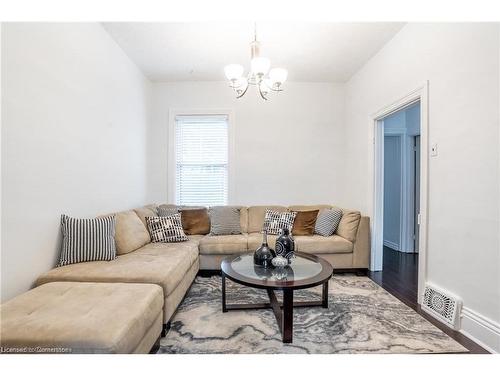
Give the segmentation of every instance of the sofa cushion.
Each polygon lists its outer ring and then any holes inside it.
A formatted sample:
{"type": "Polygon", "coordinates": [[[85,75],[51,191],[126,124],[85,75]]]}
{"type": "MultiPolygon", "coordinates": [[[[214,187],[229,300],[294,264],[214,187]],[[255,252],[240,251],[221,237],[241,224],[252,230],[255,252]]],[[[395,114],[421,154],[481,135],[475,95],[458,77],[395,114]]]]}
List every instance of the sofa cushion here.
{"type": "MultiPolygon", "coordinates": [[[[40,286],[20,295],[1,305],[0,310],[1,318],[1,346],[5,348],[67,348],[73,353],[134,353],[139,347],[150,331],[157,337],[161,331],[161,321],[164,298],[160,286],[149,284],[127,284],[56,282],[40,286]]],[[[142,348],[142,352],[146,352],[151,348],[142,348]]]]}
{"type": "Polygon", "coordinates": [[[313,235],[317,218],[318,216],[319,210],[313,210],[311,211],[296,211],[297,213],[293,225],[292,233],[294,236],[299,235],[313,235]]]}
{"type": "Polygon", "coordinates": [[[199,246],[199,250],[200,254],[210,255],[211,254],[234,254],[246,252],[248,250],[247,243],[247,234],[241,234],[237,235],[208,235],[204,237],[200,240],[199,246]]]}
{"type": "Polygon", "coordinates": [[[353,243],[337,235],[326,237],[318,235],[314,235],[312,236],[295,236],[295,247],[296,251],[315,254],[349,253],[353,252],[353,243]]]}
{"type": "Polygon", "coordinates": [[[337,234],[352,242],[356,241],[355,240],[361,216],[360,212],[352,210],[342,209],[343,213],[342,217],[337,228],[336,233],[337,234]]]}
{"type": "MultiPolygon", "coordinates": [[[[248,236],[247,241],[248,251],[254,251],[259,248],[262,243],[263,237],[264,236],[260,233],[249,233],[248,236]]],[[[276,245],[276,239],[280,236],[274,235],[267,235],[267,241],[269,246],[273,249],[275,249],[276,245]]]]}
{"type": "Polygon", "coordinates": [[[244,233],[248,233],[248,208],[246,207],[241,206],[240,209],[240,222],[241,232],[244,233]]]}
{"type": "Polygon", "coordinates": [[[254,206],[248,207],[248,233],[259,233],[262,231],[263,227],[266,209],[271,209],[275,211],[284,212],[288,211],[287,207],[274,205],[276,206],[254,206]]]}
{"type": "Polygon", "coordinates": [[[194,243],[198,246],[200,242],[201,239],[205,237],[205,235],[188,235],[189,242],[190,241],[194,243]]]}
{"type": "Polygon", "coordinates": [[[150,243],[135,251],[118,257],[114,260],[108,262],[104,261],[80,263],[56,268],[40,276],[37,281],[37,285],[58,281],[103,282],[134,283],[150,283],[159,285],[163,288],[165,297],[169,295],[176,287],[190,268],[198,260],[198,241],[187,241],[180,243],[150,243]]]}
{"type": "Polygon", "coordinates": [[[149,205],[148,205],[134,209],[135,212],[142,222],[145,227],[147,229],[147,225],[145,217],[149,216],[151,217],[158,216],[157,210],[157,206],[153,204],[149,205]]]}
{"type": "Polygon", "coordinates": [[[116,233],[115,238],[117,255],[122,255],[134,251],[150,242],[150,237],[147,229],[139,217],[134,210],[125,211],[116,213],[116,233]]]}
{"type": "Polygon", "coordinates": [[[181,218],[182,226],[186,235],[204,235],[210,233],[210,220],[207,208],[203,208],[199,209],[187,209],[181,211],[181,218]]]}

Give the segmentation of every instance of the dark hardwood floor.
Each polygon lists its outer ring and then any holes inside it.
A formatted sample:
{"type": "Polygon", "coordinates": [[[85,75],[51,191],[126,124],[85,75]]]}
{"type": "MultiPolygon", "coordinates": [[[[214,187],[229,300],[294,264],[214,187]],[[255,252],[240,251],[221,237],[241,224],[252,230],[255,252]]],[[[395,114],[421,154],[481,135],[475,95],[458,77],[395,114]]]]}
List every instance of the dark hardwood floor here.
{"type": "Polygon", "coordinates": [[[375,282],[404,303],[410,307],[451,337],[469,350],[472,354],[485,354],[489,352],[465,336],[458,332],[453,330],[426,313],[422,311],[417,302],[418,278],[418,254],[406,253],[399,252],[384,246],[383,265],[383,271],[375,272],[368,272],[368,276],[375,282]]]}

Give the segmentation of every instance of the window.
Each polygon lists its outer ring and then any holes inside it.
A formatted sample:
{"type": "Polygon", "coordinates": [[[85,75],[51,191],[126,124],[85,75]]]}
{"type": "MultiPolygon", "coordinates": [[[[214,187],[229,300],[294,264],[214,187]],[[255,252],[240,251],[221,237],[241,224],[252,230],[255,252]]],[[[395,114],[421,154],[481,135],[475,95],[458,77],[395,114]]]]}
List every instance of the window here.
{"type": "Polygon", "coordinates": [[[176,203],[180,205],[201,205],[205,206],[226,205],[228,201],[228,115],[177,115],[175,119],[175,191],[176,203]]]}

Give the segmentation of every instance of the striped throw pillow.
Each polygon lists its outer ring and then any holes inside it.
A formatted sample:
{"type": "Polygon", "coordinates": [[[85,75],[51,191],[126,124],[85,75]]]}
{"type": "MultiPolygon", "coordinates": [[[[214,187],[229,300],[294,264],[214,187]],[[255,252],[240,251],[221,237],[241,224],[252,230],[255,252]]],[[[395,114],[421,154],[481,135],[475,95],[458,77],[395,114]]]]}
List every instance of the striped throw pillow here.
{"type": "Polygon", "coordinates": [[[283,229],[288,229],[291,234],[294,222],[297,212],[282,212],[266,209],[263,227],[263,230],[267,231],[267,233],[273,235],[280,235],[283,229]]]}
{"type": "Polygon", "coordinates": [[[241,234],[240,215],[240,207],[228,206],[215,206],[209,208],[210,226],[210,235],[226,235],[241,234]]]}
{"type": "Polygon", "coordinates": [[[315,233],[325,237],[333,235],[337,228],[339,224],[343,214],[342,210],[337,208],[333,208],[331,209],[322,209],[319,213],[316,221],[315,228],[315,233]]]}
{"type": "Polygon", "coordinates": [[[92,219],[78,219],[63,215],[61,217],[61,229],[63,237],[61,251],[58,266],[62,266],[77,263],[84,262],[105,260],[108,261],[116,258],[115,231],[115,216],[113,215],[92,219]]]}
{"type": "Polygon", "coordinates": [[[185,234],[182,226],[181,217],[182,216],[178,213],[167,216],[147,217],[146,216],[146,220],[150,234],[152,242],[162,242],[167,243],[188,241],[189,239],[185,234]]]}

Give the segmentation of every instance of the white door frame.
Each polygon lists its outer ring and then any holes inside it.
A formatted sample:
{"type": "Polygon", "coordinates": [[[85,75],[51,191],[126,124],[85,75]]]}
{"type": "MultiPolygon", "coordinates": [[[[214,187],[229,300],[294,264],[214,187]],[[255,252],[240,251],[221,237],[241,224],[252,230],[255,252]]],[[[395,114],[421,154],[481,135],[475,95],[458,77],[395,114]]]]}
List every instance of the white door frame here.
{"type": "Polygon", "coordinates": [[[371,165],[373,178],[372,185],[374,194],[372,198],[372,235],[370,268],[373,272],[382,270],[383,260],[383,198],[384,186],[383,163],[384,150],[383,145],[384,134],[383,119],[389,115],[420,101],[420,132],[421,142],[420,165],[420,210],[418,280],[418,304],[422,301],[425,282],[427,277],[427,267],[426,256],[427,252],[428,198],[428,157],[429,153],[428,136],[428,80],[424,84],[383,108],[371,116],[371,127],[373,134],[373,159],[371,165]]]}

